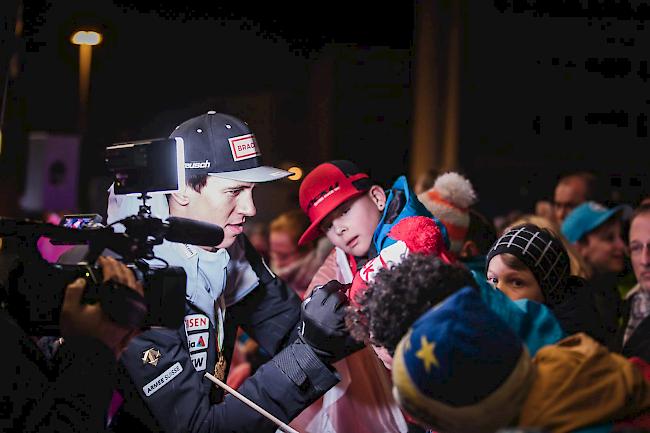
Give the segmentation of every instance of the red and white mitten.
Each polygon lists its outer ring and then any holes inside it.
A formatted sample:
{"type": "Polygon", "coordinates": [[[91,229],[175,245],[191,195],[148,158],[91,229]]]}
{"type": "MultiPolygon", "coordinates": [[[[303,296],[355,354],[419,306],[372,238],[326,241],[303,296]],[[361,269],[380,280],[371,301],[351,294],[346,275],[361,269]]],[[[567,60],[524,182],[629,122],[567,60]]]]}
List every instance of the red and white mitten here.
{"type": "Polygon", "coordinates": [[[349,294],[350,301],[353,306],[359,307],[359,302],[369,283],[373,281],[375,276],[380,269],[389,268],[399,263],[409,254],[413,253],[427,255],[435,255],[441,258],[445,263],[451,263],[455,261],[453,255],[447,250],[440,230],[433,219],[423,216],[405,217],[391,228],[388,237],[397,241],[381,250],[378,256],[366,263],[355,276],[349,294]]]}

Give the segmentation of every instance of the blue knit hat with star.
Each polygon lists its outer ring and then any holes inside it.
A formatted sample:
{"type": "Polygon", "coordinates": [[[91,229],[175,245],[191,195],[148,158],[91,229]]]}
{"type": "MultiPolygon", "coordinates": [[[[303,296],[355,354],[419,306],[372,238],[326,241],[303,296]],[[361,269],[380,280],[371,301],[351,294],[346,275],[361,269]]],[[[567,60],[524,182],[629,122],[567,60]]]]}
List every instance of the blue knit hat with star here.
{"type": "Polygon", "coordinates": [[[396,350],[392,370],[395,397],[405,410],[426,427],[448,432],[492,432],[514,421],[527,394],[534,375],[530,357],[521,340],[483,301],[475,289],[468,287],[453,294],[419,318],[400,342],[396,350]]]}

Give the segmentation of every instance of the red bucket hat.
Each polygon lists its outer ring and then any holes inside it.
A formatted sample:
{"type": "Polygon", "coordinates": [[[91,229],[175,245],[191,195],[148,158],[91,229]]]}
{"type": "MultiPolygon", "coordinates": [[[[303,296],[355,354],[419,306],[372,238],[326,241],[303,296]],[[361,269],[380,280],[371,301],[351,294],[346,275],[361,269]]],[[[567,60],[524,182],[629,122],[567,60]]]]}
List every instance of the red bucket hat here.
{"type": "Polygon", "coordinates": [[[319,228],[321,221],[341,204],[350,199],[361,195],[368,191],[374,184],[366,173],[361,172],[355,164],[349,161],[337,160],[321,164],[309,173],[302,182],[299,191],[299,200],[301,209],[305,212],[311,221],[310,225],[300,238],[298,244],[302,245],[315,239],[322,234],[319,228]]]}

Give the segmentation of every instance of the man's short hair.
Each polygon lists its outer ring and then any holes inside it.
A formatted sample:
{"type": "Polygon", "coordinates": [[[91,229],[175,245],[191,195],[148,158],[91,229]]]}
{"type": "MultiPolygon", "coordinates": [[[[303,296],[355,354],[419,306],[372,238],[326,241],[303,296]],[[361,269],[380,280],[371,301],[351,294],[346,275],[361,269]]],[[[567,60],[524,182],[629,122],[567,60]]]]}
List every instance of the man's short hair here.
{"type": "Polygon", "coordinates": [[[196,191],[196,192],[200,193],[203,188],[207,185],[208,175],[206,174],[197,174],[195,175],[191,175],[186,178],[186,184],[196,191]]]}
{"type": "MultiPolygon", "coordinates": [[[[208,174],[195,174],[197,175],[186,176],[186,185],[190,187],[198,193],[200,193],[207,184],[208,174]]],[[[172,194],[166,194],[167,201],[168,203],[172,194]]]]}
{"type": "Polygon", "coordinates": [[[451,265],[432,255],[411,254],[400,263],[390,268],[380,270],[359,301],[361,308],[349,311],[347,322],[353,336],[360,340],[368,340],[374,344],[384,346],[392,356],[400,340],[417,318],[453,293],[467,286],[478,288],[477,284],[469,271],[461,265],[451,265]]]}
{"type": "Polygon", "coordinates": [[[630,227],[636,217],[646,214],[650,214],[650,203],[648,204],[643,204],[637,207],[633,212],[630,218],[629,223],[630,227]]]}
{"type": "Polygon", "coordinates": [[[579,171],[575,172],[572,172],[561,176],[558,181],[557,185],[569,183],[571,180],[577,179],[584,181],[586,187],[585,192],[585,200],[591,200],[595,198],[595,196],[598,178],[594,173],[586,171],[579,171]]]}

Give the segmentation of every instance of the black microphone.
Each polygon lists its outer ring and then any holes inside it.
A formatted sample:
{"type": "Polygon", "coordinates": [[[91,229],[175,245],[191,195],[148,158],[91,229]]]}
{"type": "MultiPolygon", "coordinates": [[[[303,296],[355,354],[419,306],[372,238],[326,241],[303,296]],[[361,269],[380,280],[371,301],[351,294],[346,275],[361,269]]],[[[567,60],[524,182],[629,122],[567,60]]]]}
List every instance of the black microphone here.
{"type": "Polygon", "coordinates": [[[223,241],[224,235],[223,229],[217,225],[196,220],[178,217],[169,217],[167,220],[168,227],[164,237],[167,241],[204,246],[217,246],[223,241]]]}

